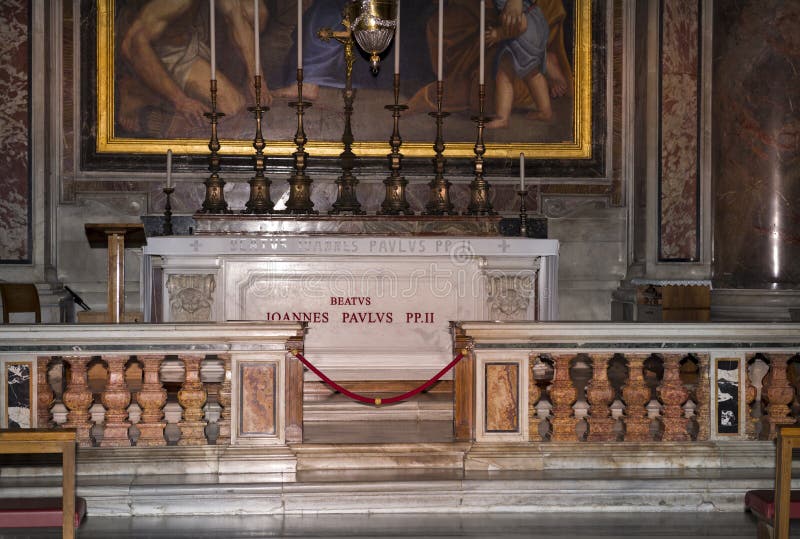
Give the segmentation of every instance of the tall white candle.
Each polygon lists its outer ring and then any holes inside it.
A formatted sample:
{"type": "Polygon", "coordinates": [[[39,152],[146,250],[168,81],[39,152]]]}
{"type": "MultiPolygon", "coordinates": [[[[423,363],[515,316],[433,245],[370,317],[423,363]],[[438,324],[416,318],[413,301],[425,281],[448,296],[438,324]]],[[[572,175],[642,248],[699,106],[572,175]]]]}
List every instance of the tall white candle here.
{"type": "Polygon", "coordinates": [[[394,60],[395,66],[394,71],[395,75],[400,73],[400,6],[401,2],[398,0],[397,5],[396,27],[395,31],[394,56],[394,60]]]}
{"type": "Polygon", "coordinates": [[[479,84],[484,85],[484,74],[485,52],[485,0],[480,0],[480,18],[479,41],[479,84]]]}
{"type": "Polygon", "coordinates": [[[209,16],[210,20],[210,59],[211,79],[216,80],[216,58],[215,35],[215,0],[209,0],[209,6],[210,12],[209,16]]]}
{"type": "Polygon", "coordinates": [[[444,19],[443,6],[444,0],[439,0],[439,4],[438,33],[438,61],[437,67],[438,69],[437,78],[438,82],[443,80],[443,17],[444,19]]]}
{"type": "Polygon", "coordinates": [[[171,189],[172,185],[172,150],[168,148],[167,153],[166,179],[166,187],[171,189]]]}
{"type": "Polygon", "coordinates": [[[303,64],[303,0],[297,0],[297,68],[302,70],[303,64]]]}
{"type": "Polygon", "coordinates": [[[259,6],[260,0],[254,0],[254,38],[255,60],[255,66],[254,73],[257,77],[261,71],[260,64],[259,30],[260,25],[259,22],[259,6]]]}
{"type": "Polygon", "coordinates": [[[525,157],[523,152],[521,152],[519,157],[520,169],[520,189],[521,191],[525,189],[525,157]]]}

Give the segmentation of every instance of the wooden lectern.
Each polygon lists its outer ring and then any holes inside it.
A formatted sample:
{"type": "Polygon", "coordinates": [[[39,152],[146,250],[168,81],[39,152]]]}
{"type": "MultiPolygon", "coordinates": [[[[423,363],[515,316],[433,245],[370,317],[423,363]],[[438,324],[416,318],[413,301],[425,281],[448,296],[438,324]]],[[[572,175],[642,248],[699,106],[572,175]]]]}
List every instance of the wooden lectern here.
{"type": "Polygon", "coordinates": [[[146,244],[143,223],[86,223],[85,232],[91,248],[108,248],[108,293],[107,297],[108,309],[106,313],[88,311],[78,312],[79,322],[90,323],[101,323],[140,322],[143,318],[141,312],[134,312],[126,313],[124,305],[124,254],[125,248],[138,248],[146,244]]]}

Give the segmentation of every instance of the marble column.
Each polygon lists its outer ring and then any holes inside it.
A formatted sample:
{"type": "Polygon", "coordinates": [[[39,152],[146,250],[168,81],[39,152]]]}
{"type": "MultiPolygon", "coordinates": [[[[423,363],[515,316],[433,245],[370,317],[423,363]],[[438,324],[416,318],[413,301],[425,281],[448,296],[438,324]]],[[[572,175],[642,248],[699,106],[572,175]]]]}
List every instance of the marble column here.
{"type": "MultiPolygon", "coordinates": [[[[714,280],[716,288],[753,289],[777,291],[800,288],[800,223],[797,204],[800,199],[800,147],[797,134],[800,129],[800,115],[796,112],[800,98],[800,73],[797,69],[798,34],[797,22],[800,18],[800,2],[779,0],[740,0],[736,2],[714,2],[713,129],[715,136],[713,145],[714,219],[714,280]]],[[[751,301],[767,304],[768,297],[755,295],[751,301]]]]}
{"type": "Polygon", "coordinates": [[[101,399],[103,404],[106,408],[104,432],[100,447],[122,447],[131,445],[128,433],[130,427],[127,408],[130,403],[131,397],[124,375],[125,365],[129,358],[125,356],[103,356],[108,366],[108,375],[105,389],[102,394],[101,399]]]}
{"type": "Polygon", "coordinates": [[[88,386],[87,371],[87,365],[90,358],[77,356],[66,356],[65,361],[70,365],[70,378],[66,389],[62,397],[64,404],[68,408],[67,421],[62,426],[66,428],[72,428],[76,429],[77,442],[80,447],[92,447],[92,441],[90,435],[91,426],[89,410],[93,400],[93,396],[88,386]]]}
{"type": "Polygon", "coordinates": [[[164,435],[165,423],[163,408],[167,400],[167,392],[160,380],[160,369],[163,359],[163,355],[143,355],[138,358],[144,364],[144,378],[142,387],[137,395],[137,402],[142,408],[141,420],[138,426],[140,434],[136,445],[142,447],[163,446],[167,444],[164,435]]]}
{"type": "Polygon", "coordinates": [[[178,393],[178,401],[183,409],[182,419],[179,423],[181,438],[178,442],[179,446],[190,445],[205,445],[207,441],[205,435],[206,422],[202,419],[204,414],[202,408],[206,401],[207,395],[200,378],[200,366],[205,356],[184,355],[180,357],[185,366],[185,380],[178,393]]]}

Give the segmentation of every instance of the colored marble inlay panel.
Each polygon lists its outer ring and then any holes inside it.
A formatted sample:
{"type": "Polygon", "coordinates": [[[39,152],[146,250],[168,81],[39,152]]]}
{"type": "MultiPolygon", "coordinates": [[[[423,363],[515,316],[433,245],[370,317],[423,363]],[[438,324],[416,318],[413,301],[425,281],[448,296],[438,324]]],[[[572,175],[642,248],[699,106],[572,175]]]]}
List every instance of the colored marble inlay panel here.
{"type": "Polygon", "coordinates": [[[0,146],[3,150],[3,185],[0,197],[0,227],[3,231],[0,235],[0,262],[17,263],[30,261],[30,210],[31,198],[29,178],[29,87],[28,80],[30,49],[29,30],[29,4],[27,0],[4,0],[0,6],[0,94],[3,98],[3,106],[0,115],[0,146]]]}
{"type": "Polygon", "coordinates": [[[7,363],[5,368],[6,388],[6,409],[7,427],[12,429],[25,428],[31,428],[31,400],[32,388],[31,384],[32,362],[20,362],[18,363],[7,363]]]}
{"type": "Polygon", "coordinates": [[[716,360],[716,390],[717,412],[717,430],[718,434],[737,435],[739,431],[739,358],[716,360]]]}
{"type": "Polygon", "coordinates": [[[662,5],[661,79],[661,149],[660,192],[660,243],[659,258],[663,260],[698,260],[699,131],[698,85],[699,77],[699,23],[700,11],[698,1],[663,0],[662,5]]]}
{"type": "Polygon", "coordinates": [[[490,432],[517,432],[519,428],[519,365],[515,363],[491,363],[485,365],[485,431],[490,432]]]}
{"type": "Polygon", "coordinates": [[[240,368],[240,407],[241,412],[240,435],[272,435],[276,433],[275,396],[276,367],[274,363],[243,363],[240,368]]]}

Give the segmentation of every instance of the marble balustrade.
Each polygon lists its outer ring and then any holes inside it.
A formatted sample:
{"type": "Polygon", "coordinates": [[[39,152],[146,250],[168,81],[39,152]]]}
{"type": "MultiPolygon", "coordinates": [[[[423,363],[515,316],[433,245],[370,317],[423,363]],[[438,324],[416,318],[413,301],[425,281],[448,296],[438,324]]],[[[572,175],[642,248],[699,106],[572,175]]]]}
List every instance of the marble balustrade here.
{"type": "Polygon", "coordinates": [[[533,442],[537,443],[618,442],[704,442],[716,440],[774,440],[778,426],[800,422],[800,337],[795,324],[601,324],[464,322],[456,325],[456,350],[468,349],[466,363],[456,373],[456,398],[473,391],[474,408],[456,406],[457,439],[466,440],[473,435],[479,443],[533,442]]]}
{"type": "Polygon", "coordinates": [[[250,444],[282,444],[287,441],[286,426],[292,427],[289,441],[302,435],[302,402],[286,402],[286,390],[290,389],[302,399],[302,369],[298,370],[290,350],[302,350],[305,327],[294,323],[232,323],[228,324],[32,326],[0,326],[0,358],[3,362],[30,360],[32,367],[31,426],[42,428],[75,428],[79,447],[113,448],[250,444]]]}

